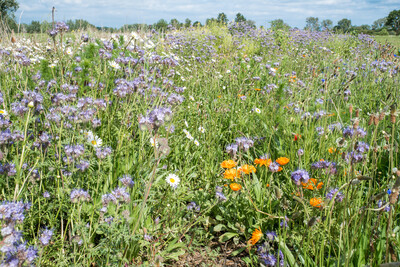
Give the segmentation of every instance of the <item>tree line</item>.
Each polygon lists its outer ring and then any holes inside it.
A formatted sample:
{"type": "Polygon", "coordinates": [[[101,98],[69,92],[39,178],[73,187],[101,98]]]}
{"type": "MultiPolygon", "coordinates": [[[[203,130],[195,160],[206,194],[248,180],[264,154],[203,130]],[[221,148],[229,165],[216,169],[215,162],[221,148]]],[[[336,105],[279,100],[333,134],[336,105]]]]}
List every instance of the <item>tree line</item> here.
{"type": "MultiPolygon", "coordinates": [[[[363,33],[373,35],[400,35],[400,10],[393,10],[385,17],[374,21],[372,25],[365,24],[360,26],[352,25],[351,20],[344,18],[338,21],[336,26],[333,25],[333,21],[329,19],[325,19],[321,20],[317,17],[307,17],[305,29],[312,31],[323,31],[327,30],[335,32],[348,33],[363,33]]],[[[153,24],[127,24],[119,28],[107,27],[97,27],[84,19],[71,20],[65,21],[71,30],[77,30],[81,29],[86,30],[90,28],[111,32],[154,29],[160,31],[164,31],[168,29],[176,29],[194,27],[200,27],[204,26],[201,22],[197,21],[192,22],[188,17],[182,22],[175,18],[169,21],[162,19],[153,24]]],[[[0,0],[0,12],[1,24],[4,30],[8,31],[34,33],[44,33],[52,30],[52,23],[45,21],[33,21],[29,24],[25,24],[17,25],[14,14],[19,6],[16,0],[0,0]]],[[[229,20],[226,14],[222,12],[215,18],[207,18],[204,25],[220,24],[227,25],[229,20]]],[[[269,20],[270,28],[286,30],[293,28],[281,19],[269,20]]],[[[242,13],[237,13],[234,19],[234,22],[246,24],[251,27],[256,27],[254,21],[247,19],[242,13]]]]}

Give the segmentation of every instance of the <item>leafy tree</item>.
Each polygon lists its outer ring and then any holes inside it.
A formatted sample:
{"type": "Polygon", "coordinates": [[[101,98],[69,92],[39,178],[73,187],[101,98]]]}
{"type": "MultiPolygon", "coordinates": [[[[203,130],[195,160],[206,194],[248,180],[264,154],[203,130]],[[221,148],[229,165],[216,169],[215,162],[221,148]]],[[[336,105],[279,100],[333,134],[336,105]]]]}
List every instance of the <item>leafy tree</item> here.
{"type": "Polygon", "coordinates": [[[394,10],[390,12],[387,18],[385,25],[391,28],[391,30],[395,31],[397,36],[398,35],[400,34],[400,10],[394,10]]]}
{"type": "Polygon", "coordinates": [[[333,24],[332,20],[328,19],[326,19],[321,22],[321,26],[322,30],[331,30],[333,26],[333,24]]]}
{"type": "Polygon", "coordinates": [[[307,29],[311,31],[320,31],[320,29],[319,18],[317,17],[307,17],[306,20],[306,25],[305,29],[307,29]]]}
{"type": "Polygon", "coordinates": [[[175,18],[171,19],[171,20],[169,24],[173,26],[175,28],[180,28],[181,24],[176,18],[175,18]]]}
{"type": "Polygon", "coordinates": [[[218,22],[217,21],[215,18],[207,18],[205,24],[205,25],[209,26],[218,22]]]}
{"type": "Polygon", "coordinates": [[[273,20],[269,22],[271,26],[269,27],[275,30],[286,30],[290,29],[290,26],[281,19],[276,19],[274,20],[273,20]]]}
{"type": "Polygon", "coordinates": [[[160,19],[157,23],[153,25],[155,29],[160,30],[166,30],[168,26],[168,22],[166,20],[162,19],[160,19]]]}
{"type": "Polygon", "coordinates": [[[348,32],[351,28],[352,24],[351,26],[351,20],[345,18],[339,21],[338,22],[337,26],[336,27],[337,30],[342,30],[344,32],[348,32]]]}
{"type": "Polygon", "coordinates": [[[1,18],[4,19],[8,16],[13,17],[13,13],[19,8],[19,4],[14,0],[0,0],[0,10],[1,18]]]}
{"type": "Polygon", "coordinates": [[[191,20],[188,18],[186,18],[185,23],[185,27],[187,28],[191,26],[192,24],[191,25],[191,20]]]}
{"type": "Polygon", "coordinates": [[[225,13],[219,13],[217,17],[217,22],[219,23],[226,24],[228,23],[228,19],[225,13]]]}
{"type": "Polygon", "coordinates": [[[372,29],[375,30],[379,30],[383,28],[384,27],[387,20],[387,18],[385,17],[374,21],[372,25],[372,29]]]}
{"type": "Polygon", "coordinates": [[[245,22],[246,20],[246,18],[241,13],[237,13],[236,15],[235,22],[245,22]]]}
{"type": "Polygon", "coordinates": [[[197,21],[196,20],[193,24],[194,27],[201,27],[202,26],[201,22],[197,21]]]}
{"type": "Polygon", "coordinates": [[[41,23],[38,21],[33,21],[28,25],[26,27],[26,31],[29,33],[40,33],[41,31],[41,23]]]}

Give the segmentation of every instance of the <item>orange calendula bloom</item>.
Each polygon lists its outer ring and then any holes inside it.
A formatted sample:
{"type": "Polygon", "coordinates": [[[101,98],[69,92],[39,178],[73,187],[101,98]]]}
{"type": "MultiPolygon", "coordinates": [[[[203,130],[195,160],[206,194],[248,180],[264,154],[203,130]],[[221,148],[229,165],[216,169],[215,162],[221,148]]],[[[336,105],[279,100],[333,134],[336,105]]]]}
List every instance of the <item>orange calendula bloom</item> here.
{"type": "Polygon", "coordinates": [[[242,187],[240,184],[236,183],[232,183],[231,182],[230,187],[233,191],[238,191],[243,188],[242,187]]]}
{"type": "Polygon", "coordinates": [[[257,91],[261,91],[261,89],[260,88],[256,88],[253,90],[257,91]]]}
{"type": "Polygon", "coordinates": [[[255,159],[254,162],[255,165],[264,166],[269,167],[269,166],[272,162],[272,160],[270,159],[255,159]]]}
{"type": "Polygon", "coordinates": [[[263,235],[262,230],[261,232],[260,226],[259,228],[254,230],[252,234],[252,238],[249,241],[249,242],[251,245],[255,245],[261,238],[263,235]]]}
{"type": "Polygon", "coordinates": [[[246,174],[254,173],[256,172],[256,168],[254,166],[250,165],[246,165],[248,164],[244,165],[240,168],[242,172],[243,171],[246,174]]]}
{"type": "Polygon", "coordinates": [[[307,183],[301,183],[301,185],[302,185],[304,189],[314,190],[314,188],[319,189],[321,189],[323,185],[323,182],[319,182],[318,184],[318,180],[314,178],[310,178],[309,182],[307,183]]]}
{"type": "Polygon", "coordinates": [[[314,207],[320,208],[321,207],[322,199],[320,198],[311,198],[310,201],[310,205],[314,207]]]}
{"type": "Polygon", "coordinates": [[[224,178],[233,180],[234,179],[236,178],[240,178],[240,171],[236,169],[227,169],[224,173],[224,178]]]}
{"type": "Polygon", "coordinates": [[[318,182],[317,189],[321,189],[323,186],[323,182],[320,182],[319,184],[318,182]]]}
{"type": "Polygon", "coordinates": [[[332,154],[336,152],[336,148],[332,147],[328,149],[328,151],[331,155],[332,154]]]}
{"type": "Polygon", "coordinates": [[[234,161],[232,160],[226,160],[222,162],[221,165],[222,168],[229,169],[234,167],[238,164],[234,161]]]}
{"type": "Polygon", "coordinates": [[[283,166],[285,165],[290,161],[289,158],[283,157],[281,157],[276,160],[276,161],[279,165],[283,166]]]}

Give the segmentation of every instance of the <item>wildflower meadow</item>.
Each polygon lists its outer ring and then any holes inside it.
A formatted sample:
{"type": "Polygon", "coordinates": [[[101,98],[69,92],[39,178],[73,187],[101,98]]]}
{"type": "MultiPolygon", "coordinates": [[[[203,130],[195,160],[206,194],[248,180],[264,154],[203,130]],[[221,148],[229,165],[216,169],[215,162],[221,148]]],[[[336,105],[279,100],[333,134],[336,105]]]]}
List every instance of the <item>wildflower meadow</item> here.
{"type": "Polygon", "coordinates": [[[251,27],[243,22],[176,29],[170,26],[167,31],[145,30],[112,34],[94,30],[71,32],[65,23],[57,22],[55,28],[47,34],[20,34],[11,40],[4,37],[0,49],[0,266],[357,266],[377,266],[400,261],[400,218],[399,209],[400,171],[399,141],[400,62],[396,48],[376,42],[371,36],[297,30],[277,30],[251,27]]]}

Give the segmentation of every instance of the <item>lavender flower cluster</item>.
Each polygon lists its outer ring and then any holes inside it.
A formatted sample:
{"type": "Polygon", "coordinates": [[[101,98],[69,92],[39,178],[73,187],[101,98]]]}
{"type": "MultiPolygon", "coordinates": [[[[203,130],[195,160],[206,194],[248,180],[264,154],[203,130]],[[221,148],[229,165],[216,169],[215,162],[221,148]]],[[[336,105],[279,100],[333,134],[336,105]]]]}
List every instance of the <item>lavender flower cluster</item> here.
{"type": "Polygon", "coordinates": [[[24,221],[25,217],[24,212],[30,208],[30,204],[21,202],[2,202],[0,205],[0,220],[2,223],[1,236],[4,238],[0,244],[0,251],[4,254],[4,258],[0,260],[1,266],[21,266],[24,264],[32,264],[37,256],[37,250],[32,246],[27,247],[26,243],[23,241],[22,232],[15,229],[16,224],[20,224],[24,221]]]}
{"type": "Polygon", "coordinates": [[[235,139],[235,143],[230,144],[227,146],[226,147],[226,151],[231,157],[235,157],[238,151],[245,152],[247,152],[250,148],[254,146],[254,142],[252,139],[245,137],[239,137],[235,139]]]}

